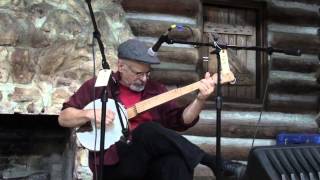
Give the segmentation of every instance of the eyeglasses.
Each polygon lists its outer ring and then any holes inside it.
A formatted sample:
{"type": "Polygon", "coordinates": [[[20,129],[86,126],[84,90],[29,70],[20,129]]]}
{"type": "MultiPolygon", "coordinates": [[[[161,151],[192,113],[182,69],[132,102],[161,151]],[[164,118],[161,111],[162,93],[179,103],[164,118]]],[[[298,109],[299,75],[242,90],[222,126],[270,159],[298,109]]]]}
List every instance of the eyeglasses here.
{"type": "Polygon", "coordinates": [[[144,72],[140,72],[136,71],[133,69],[131,69],[133,68],[128,65],[125,66],[128,67],[129,70],[134,74],[136,74],[134,75],[138,78],[143,78],[145,75],[147,79],[148,77],[149,79],[149,77],[151,73],[150,71],[144,72]]]}

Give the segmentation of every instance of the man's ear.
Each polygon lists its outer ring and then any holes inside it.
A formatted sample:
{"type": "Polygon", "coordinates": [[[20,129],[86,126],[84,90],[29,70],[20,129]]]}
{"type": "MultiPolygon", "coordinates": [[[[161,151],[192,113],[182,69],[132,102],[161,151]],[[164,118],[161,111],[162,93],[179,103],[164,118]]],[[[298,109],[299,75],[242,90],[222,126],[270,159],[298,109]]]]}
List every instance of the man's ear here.
{"type": "Polygon", "coordinates": [[[118,60],[118,70],[119,72],[123,72],[125,70],[123,69],[125,65],[122,61],[123,60],[118,60]]]}

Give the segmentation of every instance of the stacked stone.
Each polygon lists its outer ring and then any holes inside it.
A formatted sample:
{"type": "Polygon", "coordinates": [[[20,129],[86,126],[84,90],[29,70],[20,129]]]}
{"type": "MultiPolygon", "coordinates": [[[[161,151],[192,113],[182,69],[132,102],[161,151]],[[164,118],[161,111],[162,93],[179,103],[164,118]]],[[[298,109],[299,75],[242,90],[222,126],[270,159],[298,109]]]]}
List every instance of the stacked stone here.
{"type": "MultiPolygon", "coordinates": [[[[34,113],[55,114],[59,113],[62,103],[65,100],[77,89],[82,82],[93,76],[92,39],[93,28],[87,5],[85,1],[68,0],[58,0],[46,1],[32,0],[28,1],[14,0],[1,0],[0,5],[0,113],[34,113]]],[[[92,1],[92,5],[96,19],[106,51],[105,53],[111,68],[115,70],[116,55],[115,51],[118,44],[132,36],[129,26],[125,23],[124,14],[121,5],[117,2],[109,0],[107,1],[98,0],[92,1]]],[[[101,57],[97,43],[95,43],[96,59],[96,70],[101,69],[101,57]]]]}

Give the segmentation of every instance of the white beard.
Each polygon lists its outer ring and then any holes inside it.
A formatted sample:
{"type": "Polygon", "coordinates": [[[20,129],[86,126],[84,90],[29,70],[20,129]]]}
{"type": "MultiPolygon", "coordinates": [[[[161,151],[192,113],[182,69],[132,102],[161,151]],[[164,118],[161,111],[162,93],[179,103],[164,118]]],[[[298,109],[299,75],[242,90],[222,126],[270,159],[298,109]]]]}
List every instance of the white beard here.
{"type": "Polygon", "coordinates": [[[139,92],[143,91],[145,87],[145,85],[141,85],[131,84],[129,87],[132,91],[139,92]]]}
{"type": "Polygon", "coordinates": [[[145,87],[145,83],[141,81],[140,82],[138,81],[134,82],[130,84],[129,81],[121,81],[124,83],[122,84],[126,86],[131,90],[136,92],[140,92],[143,91],[145,87]]]}

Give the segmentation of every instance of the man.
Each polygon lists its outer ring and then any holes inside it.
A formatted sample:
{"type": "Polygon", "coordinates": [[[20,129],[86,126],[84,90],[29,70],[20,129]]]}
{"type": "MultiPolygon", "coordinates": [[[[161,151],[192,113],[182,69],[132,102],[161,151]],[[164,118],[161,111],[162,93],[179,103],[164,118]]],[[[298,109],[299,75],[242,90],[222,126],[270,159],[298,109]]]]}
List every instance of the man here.
{"type": "MultiPolygon", "coordinates": [[[[169,102],[142,113],[130,120],[130,143],[119,141],[105,151],[104,166],[104,177],[107,179],[134,180],[132,179],[147,180],[193,180],[193,170],[197,164],[201,163],[209,167],[215,172],[216,168],[215,163],[215,157],[206,153],[173,130],[182,131],[194,125],[198,120],[198,116],[206,100],[214,90],[214,78],[213,80],[208,72],[200,82],[199,93],[194,101],[186,107],[178,107],[174,101],[169,102]]],[[[148,48],[144,43],[138,40],[132,39],[121,44],[118,48],[118,72],[112,75],[117,84],[110,83],[108,87],[109,97],[114,91],[115,98],[119,101],[127,108],[142,100],[149,98],[167,91],[164,85],[160,84],[149,79],[151,64],[160,64],[158,57],[149,56],[147,52],[148,48]]],[[[98,96],[94,99],[99,99],[101,94],[102,88],[95,88],[95,92],[93,93],[93,87],[95,82],[95,78],[84,83],[80,88],[68,101],[63,104],[63,109],[59,117],[59,122],[61,126],[68,127],[78,127],[91,121],[94,121],[94,110],[82,110],[88,103],[94,100],[93,94],[98,96]]],[[[228,161],[223,161],[223,167],[224,173],[239,177],[243,173],[244,167],[228,161]]],[[[115,116],[115,112],[108,110],[106,117],[106,126],[111,124],[115,116]]],[[[89,157],[90,163],[90,168],[95,172],[94,167],[99,161],[90,153],[89,157]]],[[[100,126],[100,110],[96,110],[96,125],[100,126]]]]}

